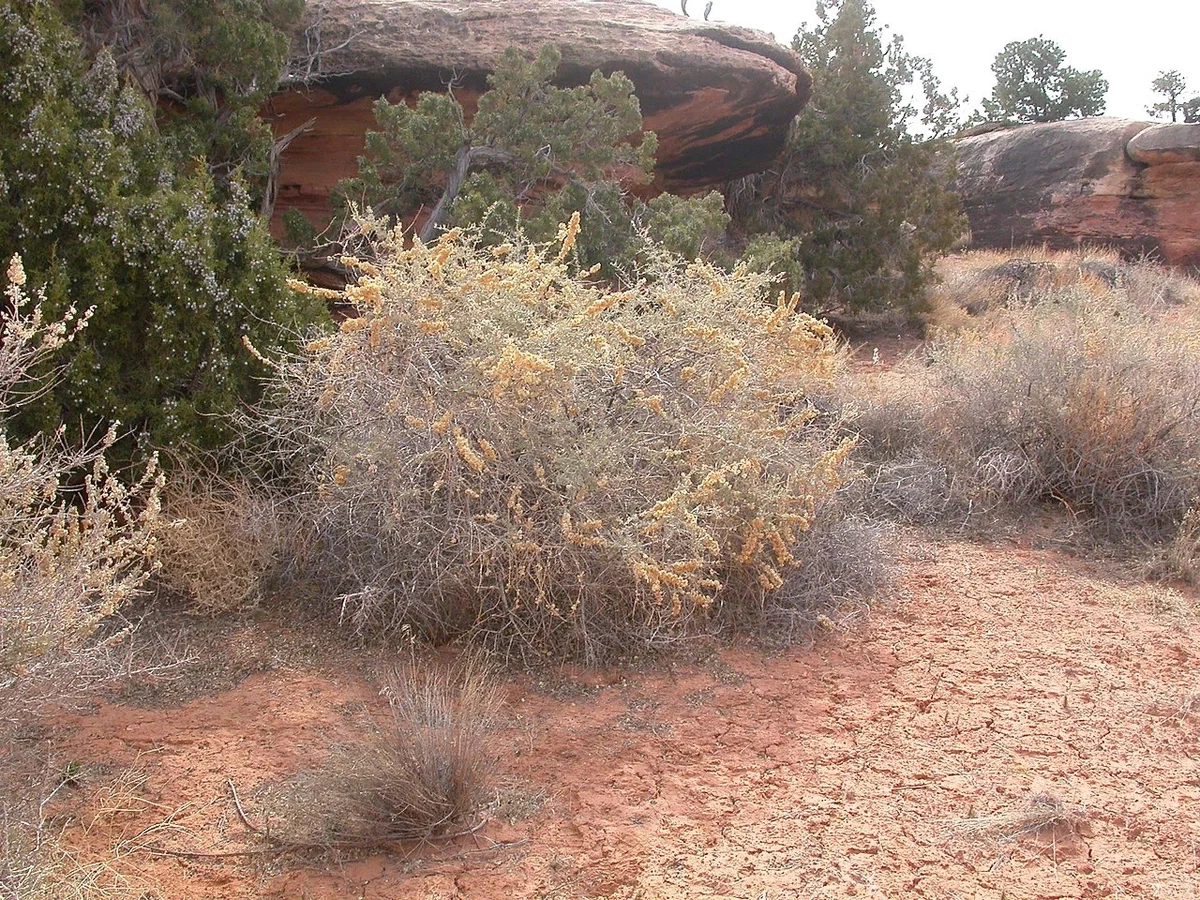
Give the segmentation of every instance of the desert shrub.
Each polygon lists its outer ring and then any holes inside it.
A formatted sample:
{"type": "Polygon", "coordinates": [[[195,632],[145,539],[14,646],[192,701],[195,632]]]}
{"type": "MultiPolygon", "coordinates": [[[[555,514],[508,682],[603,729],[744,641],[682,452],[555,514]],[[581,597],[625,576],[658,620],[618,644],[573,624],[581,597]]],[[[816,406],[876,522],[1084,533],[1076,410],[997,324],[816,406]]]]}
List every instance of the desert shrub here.
{"type": "Polygon", "coordinates": [[[1200,282],[1179,269],[1164,266],[1152,260],[1143,258],[1132,262],[1126,262],[1119,266],[1116,275],[1116,283],[1138,308],[1146,310],[1162,310],[1194,304],[1200,305],[1200,282]]]}
{"type": "Polygon", "coordinates": [[[671,194],[663,194],[649,201],[644,216],[645,227],[651,237],[668,250],[691,260],[708,255],[729,225],[730,217],[725,211],[725,197],[716,190],[705,195],[685,199],[671,194]]]}
{"type": "MultiPolygon", "coordinates": [[[[133,487],[127,487],[107,469],[103,455],[116,439],[115,427],[88,447],[72,449],[61,442],[61,432],[15,445],[0,433],[0,592],[4,609],[0,621],[0,699],[53,671],[55,665],[87,643],[101,621],[113,614],[145,582],[147,561],[155,555],[160,477],[153,462],[133,487]]],[[[0,415],[11,416],[15,409],[51,386],[46,380],[29,380],[28,373],[80,333],[91,311],[77,316],[72,309],[61,322],[45,321],[39,302],[24,293],[25,274],[18,256],[8,266],[7,304],[0,353],[0,415]]]]}
{"type": "Polygon", "coordinates": [[[6,424],[16,409],[52,387],[52,380],[30,375],[65,345],[77,338],[91,313],[69,310],[60,321],[43,317],[40,299],[25,292],[26,276],[19,257],[9,263],[0,352],[0,550],[0,736],[6,747],[0,755],[0,842],[5,852],[0,864],[0,890],[20,895],[40,878],[36,857],[37,799],[24,792],[39,785],[18,770],[22,757],[12,746],[42,699],[64,700],[104,657],[109,644],[122,637],[119,631],[98,642],[96,630],[142,587],[155,554],[160,477],[153,462],[131,488],[107,470],[103,457],[116,438],[113,429],[83,449],[67,446],[60,431],[22,443],[9,441],[6,424]]]}
{"type": "Polygon", "coordinates": [[[470,657],[454,666],[410,663],[390,677],[382,690],[390,706],[387,714],[375,720],[370,731],[352,745],[336,748],[326,766],[295,783],[294,800],[280,804],[286,832],[280,839],[307,844],[349,848],[375,847],[404,840],[432,838],[472,828],[483,815],[494,790],[497,756],[491,744],[501,704],[501,695],[495,680],[478,661],[470,657]]]}
{"type": "Polygon", "coordinates": [[[773,645],[791,645],[808,639],[822,628],[833,627],[838,619],[850,620],[863,611],[889,580],[887,528],[877,516],[867,515],[858,503],[850,503],[848,498],[839,498],[833,507],[819,510],[812,527],[800,535],[792,553],[804,562],[803,566],[787,572],[783,584],[768,598],[756,622],[760,636],[773,645]]]}
{"type": "Polygon", "coordinates": [[[772,286],[772,291],[785,290],[789,295],[801,291],[805,278],[804,269],[799,260],[801,238],[783,238],[773,233],[756,236],[749,241],[742,255],[741,262],[751,271],[770,274],[775,280],[772,286]]]}
{"type": "Polygon", "coordinates": [[[1083,248],[1072,251],[1051,251],[1034,247],[1015,252],[981,250],[942,259],[937,266],[937,281],[927,290],[926,323],[939,330],[952,331],[973,325],[991,309],[1058,301],[1061,293],[1084,292],[1099,297],[1110,297],[1150,313],[1200,302],[1200,284],[1183,273],[1148,260],[1123,260],[1117,252],[1101,248],[1083,248]]]}
{"type": "Polygon", "coordinates": [[[159,586],[186,599],[198,609],[214,613],[233,612],[255,606],[269,587],[288,550],[296,546],[295,531],[285,501],[259,489],[246,478],[181,466],[175,467],[163,504],[164,518],[171,524],[160,532],[160,566],[155,580],[159,586]]]}
{"type": "Polygon", "coordinates": [[[1193,584],[1200,584],[1200,510],[1194,507],[1185,514],[1175,535],[1168,544],[1159,551],[1151,561],[1150,574],[1154,577],[1168,579],[1176,579],[1193,584]]]}
{"type": "Polygon", "coordinates": [[[713,614],[760,610],[800,561],[792,549],[841,482],[851,443],[840,439],[837,424],[818,424],[808,400],[810,387],[827,379],[844,358],[827,325],[796,311],[797,296],[770,307],[759,298],[766,277],[657,254],[644,280],[623,291],[579,273],[569,262],[579,225],[575,216],[554,245],[506,244],[489,248],[460,231],[406,250],[397,231],[382,239],[379,267],[361,263],[362,277],[346,292],[362,314],[277,365],[272,396],[251,428],[268,443],[285,489],[296,492],[310,559],[345,621],[356,626],[408,624],[435,638],[467,632],[507,645],[602,655],[671,639],[713,614]]]}
{"type": "MultiPolygon", "coordinates": [[[[980,325],[934,342],[923,370],[912,371],[888,406],[867,411],[864,442],[876,456],[875,471],[879,476],[907,461],[912,478],[921,467],[935,483],[934,501],[963,514],[1046,501],[1064,506],[1107,538],[1158,540],[1168,539],[1200,492],[1200,363],[1200,333],[1194,315],[1174,318],[1146,313],[1127,300],[1077,285],[1043,292],[1032,302],[991,313],[980,325]]],[[[902,488],[894,479],[882,481],[884,490],[902,488]]]]}

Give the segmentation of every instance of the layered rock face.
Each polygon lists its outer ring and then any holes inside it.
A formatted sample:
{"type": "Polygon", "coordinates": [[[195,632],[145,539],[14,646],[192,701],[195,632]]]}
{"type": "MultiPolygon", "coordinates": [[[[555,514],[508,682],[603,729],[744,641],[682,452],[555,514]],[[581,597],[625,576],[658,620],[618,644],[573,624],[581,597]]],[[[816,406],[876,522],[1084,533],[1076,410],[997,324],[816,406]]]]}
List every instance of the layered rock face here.
{"type": "Polygon", "coordinates": [[[293,205],[316,221],[325,214],[328,195],[339,180],[354,174],[365,131],[374,126],[371,105],[381,94],[396,102],[426,90],[444,90],[453,78],[456,94],[469,114],[501,52],[512,45],[532,53],[553,42],[563,54],[558,80],[563,85],[582,84],[596,68],[607,74],[621,70],[635,83],[647,130],[657,131],[659,142],[656,189],[693,193],[766,168],[783,146],[790,123],[809,98],[812,79],[792,53],[762,32],[689,19],[642,0],[323,0],[320,42],[326,48],[344,47],[321,56],[321,71],[332,74],[313,88],[280,92],[267,110],[279,135],[315,117],[314,127],[291,144],[282,157],[277,215],[293,205]]]}
{"type": "Polygon", "coordinates": [[[1095,118],[1017,127],[964,138],[957,142],[958,167],[957,189],[970,222],[973,246],[1003,249],[1024,244],[1046,244],[1059,250],[1084,244],[1111,245],[1130,255],[1149,253],[1167,264],[1200,267],[1200,125],[1163,125],[1110,118],[1095,118]]]}

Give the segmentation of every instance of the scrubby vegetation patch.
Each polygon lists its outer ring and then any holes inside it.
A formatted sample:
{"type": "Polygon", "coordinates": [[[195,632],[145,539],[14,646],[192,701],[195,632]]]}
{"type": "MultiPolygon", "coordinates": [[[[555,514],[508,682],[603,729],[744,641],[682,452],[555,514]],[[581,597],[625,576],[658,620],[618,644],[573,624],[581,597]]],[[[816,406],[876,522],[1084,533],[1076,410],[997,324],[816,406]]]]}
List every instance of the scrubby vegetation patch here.
{"type": "Polygon", "coordinates": [[[635,287],[621,291],[579,274],[569,262],[579,229],[576,216],[552,245],[481,246],[471,235],[453,230],[433,244],[404,247],[401,233],[386,235],[379,265],[346,260],[363,274],[346,294],[363,313],[278,365],[272,398],[255,425],[303,495],[301,518],[314,544],[306,553],[346,621],[357,626],[410,624],[433,636],[482,631],[503,643],[568,646],[594,655],[678,635],[690,621],[761,609],[802,561],[793,553],[798,540],[843,481],[852,444],[832,423],[818,423],[808,393],[840,367],[843,354],[827,325],[797,311],[795,295],[764,306],[760,295],[766,277],[661,255],[635,287]]]}

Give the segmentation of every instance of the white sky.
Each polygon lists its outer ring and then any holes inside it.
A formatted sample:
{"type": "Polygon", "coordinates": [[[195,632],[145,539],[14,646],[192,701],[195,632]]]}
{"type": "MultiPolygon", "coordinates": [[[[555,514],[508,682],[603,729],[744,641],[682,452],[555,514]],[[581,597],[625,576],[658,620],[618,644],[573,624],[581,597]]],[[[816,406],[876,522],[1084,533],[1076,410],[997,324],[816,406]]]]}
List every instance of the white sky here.
{"type": "MultiPolygon", "coordinates": [[[[1146,119],[1145,106],[1157,100],[1149,85],[1161,69],[1179,69],[1189,83],[1188,96],[1200,95],[1200,0],[1162,0],[1146,4],[1093,0],[873,0],[878,22],[903,36],[908,51],[930,58],[944,86],[956,86],[969,97],[968,110],[977,108],[982,97],[989,95],[994,81],[990,66],[995,56],[1007,42],[1043,35],[1059,44],[1066,52],[1067,64],[1082,70],[1101,69],[1109,83],[1106,115],[1146,119]]],[[[815,22],[815,0],[715,0],[710,19],[769,31],[787,45],[802,21],[815,22]]],[[[706,0],[689,0],[689,13],[700,19],[706,0]]],[[[653,0],[656,4],[680,12],[679,0],[653,0]]]]}

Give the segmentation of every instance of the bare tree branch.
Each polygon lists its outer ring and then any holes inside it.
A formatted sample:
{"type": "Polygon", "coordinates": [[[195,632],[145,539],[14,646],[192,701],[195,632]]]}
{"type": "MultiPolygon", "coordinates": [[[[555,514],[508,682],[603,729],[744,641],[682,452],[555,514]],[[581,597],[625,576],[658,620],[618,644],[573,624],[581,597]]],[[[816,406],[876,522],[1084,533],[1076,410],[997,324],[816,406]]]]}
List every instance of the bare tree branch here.
{"type": "Polygon", "coordinates": [[[296,138],[312,129],[316,121],[315,117],[309,119],[301,125],[276,140],[271,149],[269,157],[269,173],[260,211],[261,216],[268,221],[272,218],[278,194],[282,154],[296,138]]]}
{"type": "Polygon", "coordinates": [[[337,76],[350,74],[349,70],[326,70],[327,57],[351,46],[361,35],[363,31],[357,26],[358,19],[353,19],[348,35],[339,43],[326,47],[324,32],[326,9],[325,3],[317,3],[311,10],[311,20],[304,30],[302,40],[298,40],[279,80],[278,88],[312,85],[337,76]]]}

